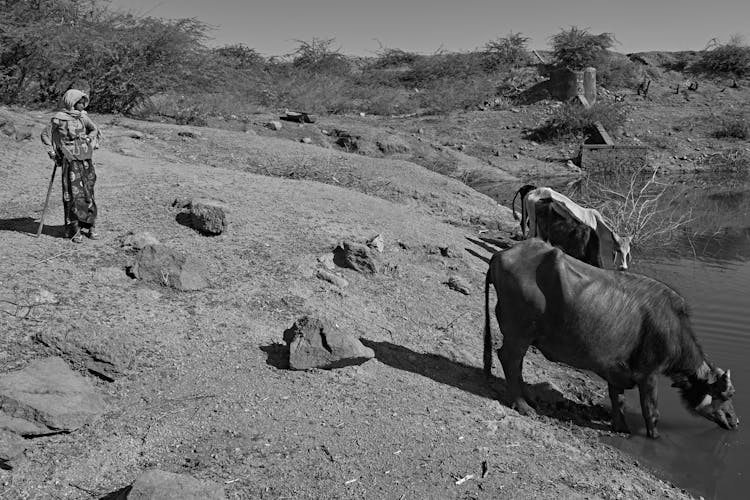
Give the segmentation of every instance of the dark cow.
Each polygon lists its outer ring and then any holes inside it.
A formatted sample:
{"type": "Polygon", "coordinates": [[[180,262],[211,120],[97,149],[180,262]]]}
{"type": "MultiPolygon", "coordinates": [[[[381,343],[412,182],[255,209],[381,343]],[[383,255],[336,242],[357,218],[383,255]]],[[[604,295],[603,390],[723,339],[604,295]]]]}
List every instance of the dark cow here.
{"type": "Polygon", "coordinates": [[[537,237],[564,251],[568,255],[594,266],[601,268],[602,264],[599,245],[599,239],[595,230],[584,224],[568,216],[566,211],[558,208],[558,202],[551,199],[542,199],[535,206],[537,225],[537,237]]]}
{"type": "Polygon", "coordinates": [[[526,227],[528,218],[525,212],[526,211],[525,198],[528,193],[538,188],[534,185],[526,184],[517,190],[512,200],[512,210],[513,216],[515,220],[519,220],[519,217],[515,211],[515,204],[516,198],[520,196],[521,214],[520,221],[522,236],[526,236],[526,227]]]}
{"type": "Polygon", "coordinates": [[[522,367],[524,356],[529,346],[534,345],[550,360],[592,371],[606,380],[612,405],[612,425],[615,431],[628,432],[624,414],[624,390],[638,386],[642,411],[649,437],[658,438],[657,379],[659,373],[670,377],[688,409],[730,430],[739,424],[731,400],[734,391],[729,372],[712,367],[705,358],[692,330],[685,299],[666,285],[651,278],[626,272],[598,269],[570,257],[539,239],[529,239],[493,256],[486,276],[485,303],[484,371],[490,377],[492,366],[492,343],[489,308],[489,286],[494,285],[498,297],[496,315],[503,337],[502,346],[497,353],[503,367],[513,407],[523,414],[533,413],[522,379],[522,367]]]}

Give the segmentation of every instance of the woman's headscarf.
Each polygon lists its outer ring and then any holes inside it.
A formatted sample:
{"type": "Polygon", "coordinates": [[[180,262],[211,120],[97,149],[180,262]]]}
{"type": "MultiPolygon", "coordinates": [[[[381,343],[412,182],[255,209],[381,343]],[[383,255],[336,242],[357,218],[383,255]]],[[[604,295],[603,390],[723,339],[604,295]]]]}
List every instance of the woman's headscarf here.
{"type": "Polygon", "coordinates": [[[84,101],[84,107],[88,104],[89,98],[85,92],[75,89],[68,89],[62,97],[61,104],[62,110],[56,115],[63,115],[61,116],[56,116],[61,119],[71,119],[64,116],[67,115],[74,118],[80,118],[82,111],[76,110],[75,106],[82,98],[84,101]]]}

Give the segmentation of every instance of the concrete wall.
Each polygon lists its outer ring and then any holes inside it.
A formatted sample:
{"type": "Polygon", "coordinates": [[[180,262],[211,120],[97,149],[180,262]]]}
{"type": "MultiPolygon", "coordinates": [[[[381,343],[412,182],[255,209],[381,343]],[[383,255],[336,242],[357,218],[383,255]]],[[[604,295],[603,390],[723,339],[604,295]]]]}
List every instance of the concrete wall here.
{"type": "Polygon", "coordinates": [[[581,168],[588,172],[632,172],[637,170],[648,163],[649,152],[648,148],[644,146],[622,146],[600,145],[582,145],[579,164],[581,168]]]}
{"type": "Polygon", "coordinates": [[[566,102],[580,95],[584,96],[591,106],[596,102],[596,69],[591,67],[581,71],[576,71],[568,69],[562,69],[554,71],[550,76],[548,88],[551,96],[562,101],[566,102]]]}

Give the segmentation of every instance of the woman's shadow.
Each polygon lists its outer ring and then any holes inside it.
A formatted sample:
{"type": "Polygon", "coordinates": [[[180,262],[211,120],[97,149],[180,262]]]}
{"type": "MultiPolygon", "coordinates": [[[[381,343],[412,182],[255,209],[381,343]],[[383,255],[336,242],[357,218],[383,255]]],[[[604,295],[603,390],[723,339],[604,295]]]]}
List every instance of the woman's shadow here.
{"type": "MultiPolygon", "coordinates": [[[[29,217],[19,217],[21,218],[0,219],[0,231],[11,231],[33,235],[36,235],[39,227],[39,222],[37,219],[29,217]]],[[[65,225],[43,225],[42,234],[58,238],[65,238],[65,225]]]]}

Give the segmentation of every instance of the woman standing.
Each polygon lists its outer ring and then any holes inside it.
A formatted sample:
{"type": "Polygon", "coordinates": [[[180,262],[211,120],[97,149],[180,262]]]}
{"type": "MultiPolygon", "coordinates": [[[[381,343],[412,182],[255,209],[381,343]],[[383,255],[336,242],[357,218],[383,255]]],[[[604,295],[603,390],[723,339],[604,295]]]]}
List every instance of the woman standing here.
{"type": "Polygon", "coordinates": [[[53,116],[50,123],[42,132],[41,139],[48,150],[48,154],[62,170],[62,185],[66,235],[76,243],[81,243],[83,239],[82,229],[92,239],[100,238],[95,229],[97,210],[94,195],[96,175],[92,160],[92,151],[97,148],[101,135],[98,128],[84,110],[89,101],[88,95],[80,90],[71,89],[66,91],[62,99],[63,109],[53,116]]]}

